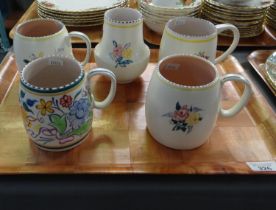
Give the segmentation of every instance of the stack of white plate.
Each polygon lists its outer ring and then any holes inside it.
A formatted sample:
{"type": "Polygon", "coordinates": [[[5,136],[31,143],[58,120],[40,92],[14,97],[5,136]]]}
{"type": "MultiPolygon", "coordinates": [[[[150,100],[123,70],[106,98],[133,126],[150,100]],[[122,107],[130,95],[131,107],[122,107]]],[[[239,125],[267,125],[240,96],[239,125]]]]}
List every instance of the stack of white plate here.
{"type": "Polygon", "coordinates": [[[67,26],[91,26],[102,25],[104,18],[104,11],[117,7],[123,7],[127,6],[128,0],[82,0],[78,1],[72,0],[36,0],[38,8],[38,15],[43,18],[51,18],[59,20],[63,22],[67,26]]]}
{"type": "Polygon", "coordinates": [[[270,7],[267,12],[266,17],[266,24],[275,29],[276,31],[276,2],[274,2],[274,4],[270,6],[270,7]]]}
{"type": "Polygon", "coordinates": [[[162,35],[165,25],[167,21],[173,18],[180,16],[192,16],[196,17],[200,15],[201,7],[201,0],[145,0],[140,0],[138,5],[139,9],[143,15],[144,21],[147,26],[152,30],[156,32],[161,35],[162,35]]]}
{"type": "MultiPolygon", "coordinates": [[[[273,0],[214,0],[204,0],[204,2],[201,15],[202,15],[202,18],[206,19],[216,24],[226,23],[230,23],[234,25],[239,29],[241,37],[252,37],[257,36],[264,31],[264,22],[265,14],[267,9],[273,2],[273,0]]],[[[232,36],[232,33],[226,32],[221,34],[227,36],[232,36]]]]}

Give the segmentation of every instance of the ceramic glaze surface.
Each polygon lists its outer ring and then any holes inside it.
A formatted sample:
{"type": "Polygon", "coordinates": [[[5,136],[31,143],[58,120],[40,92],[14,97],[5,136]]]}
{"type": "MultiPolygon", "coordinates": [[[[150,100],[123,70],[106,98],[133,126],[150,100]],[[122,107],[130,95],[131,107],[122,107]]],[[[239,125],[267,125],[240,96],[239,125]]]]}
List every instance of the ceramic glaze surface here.
{"type": "Polygon", "coordinates": [[[246,104],[251,94],[251,90],[250,85],[246,79],[238,75],[227,75],[220,77],[218,72],[213,64],[197,56],[186,56],[177,55],[167,57],[158,64],[152,76],[147,92],[145,110],[147,126],[150,133],[158,142],[168,147],[175,149],[193,149],[200,146],[207,141],[215,125],[219,113],[225,117],[231,117],[238,113],[246,104]],[[164,77],[160,68],[168,68],[172,72],[178,71],[179,74],[185,74],[185,66],[190,62],[199,62],[203,68],[199,69],[197,77],[201,77],[201,71],[204,71],[204,64],[214,76],[207,84],[191,86],[178,84],[164,77]],[[241,82],[245,85],[245,90],[242,99],[229,110],[225,110],[220,107],[222,85],[227,81],[233,81],[233,80],[241,82]],[[185,63],[181,61],[186,60],[185,63]]]}
{"type": "Polygon", "coordinates": [[[93,117],[92,108],[93,101],[85,88],[72,90],[68,89],[69,93],[64,92],[54,96],[50,96],[46,97],[42,95],[40,97],[35,93],[21,86],[20,95],[20,102],[22,109],[22,113],[24,125],[29,136],[35,143],[49,149],[52,148],[66,147],[77,142],[85,136],[91,128],[92,118],[93,117]]]}
{"type": "Polygon", "coordinates": [[[268,79],[270,82],[273,88],[276,89],[276,51],[274,52],[270,55],[266,61],[265,66],[266,71],[268,79]]]}
{"type": "Polygon", "coordinates": [[[18,70],[21,72],[26,64],[36,59],[44,56],[55,55],[64,55],[74,57],[72,53],[72,48],[70,38],[75,37],[82,39],[86,43],[86,47],[87,51],[84,59],[82,63],[84,65],[88,62],[91,52],[90,40],[86,35],[80,32],[72,32],[68,33],[67,29],[63,23],[56,20],[50,19],[45,20],[41,19],[34,19],[25,22],[17,26],[14,38],[14,48],[18,70]],[[43,35],[38,32],[43,30],[41,29],[48,31],[48,34],[43,35]],[[56,29],[52,28],[57,25],[56,29]],[[49,31],[53,31],[50,34],[49,31]]]}
{"type": "Polygon", "coordinates": [[[36,145],[42,149],[52,151],[63,151],[77,146],[84,138],[88,133],[91,127],[93,116],[93,108],[104,108],[111,102],[115,94],[116,88],[116,82],[115,75],[107,69],[95,69],[86,75],[79,64],[71,58],[65,57],[44,57],[36,60],[27,65],[23,70],[21,77],[19,95],[19,99],[24,126],[29,137],[36,145]],[[111,89],[106,99],[102,102],[98,102],[93,99],[90,88],[90,78],[97,74],[101,74],[107,76],[111,79],[111,89]],[[50,81],[46,79],[52,75],[47,72],[51,72],[51,68],[55,68],[53,72],[57,72],[54,79],[50,81]],[[67,84],[63,84],[64,73],[70,80],[67,84]],[[44,77],[40,77],[40,74],[44,74],[44,77]],[[60,85],[56,85],[59,81],[60,85]]]}
{"type": "Polygon", "coordinates": [[[237,46],[239,41],[239,31],[235,26],[230,24],[226,24],[214,25],[210,22],[202,19],[190,17],[180,17],[169,20],[166,25],[161,39],[159,59],[161,59],[167,56],[175,54],[190,54],[197,55],[204,58],[209,60],[214,63],[217,63],[225,59],[228,55],[232,53],[237,46]],[[231,30],[234,35],[234,39],[231,45],[226,52],[217,58],[216,59],[217,41],[217,37],[219,33],[226,30],[231,30]]]}
{"type": "Polygon", "coordinates": [[[141,13],[136,10],[128,8],[117,8],[107,11],[105,14],[103,29],[103,37],[100,43],[96,47],[94,53],[96,63],[98,67],[103,67],[109,69],[115,73],[118,83],[127,83],[132,81],[141,75],[145,69],[149,61],[150,51],[143,41],[143,22],[141,13]]]}

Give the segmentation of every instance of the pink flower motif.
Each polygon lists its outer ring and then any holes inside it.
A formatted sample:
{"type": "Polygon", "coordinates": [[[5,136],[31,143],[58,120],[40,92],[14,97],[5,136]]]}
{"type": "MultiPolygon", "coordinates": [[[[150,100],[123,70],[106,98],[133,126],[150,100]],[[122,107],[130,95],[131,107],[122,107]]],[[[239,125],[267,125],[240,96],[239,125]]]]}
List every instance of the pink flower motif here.
{"type": "Polygon", "coordinates": [[[188,118],[189,114],[189,111],[187,105],[185,105],[181,107],[182,108],[174,112],[172,119],[175,121],[184,121],[188,118]]]}
{"type": "Polygon", "coordinates": [[[113,48],[113,56],[116,57],[122,57],[123,47],[120,45],[116,46],[118,47],[113,48]]]}

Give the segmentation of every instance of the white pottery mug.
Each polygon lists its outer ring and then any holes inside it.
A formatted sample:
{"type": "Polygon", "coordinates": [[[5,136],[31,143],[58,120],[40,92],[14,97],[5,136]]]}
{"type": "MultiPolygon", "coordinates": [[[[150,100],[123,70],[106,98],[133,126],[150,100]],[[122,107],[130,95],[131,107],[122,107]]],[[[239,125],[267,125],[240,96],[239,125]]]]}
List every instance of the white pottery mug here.
{"type": "Polygon", "coordinates": [[[208,139],[215,125],[219,113],[224,117],[231,117],[238,113],[246,104],[251,94],[251,87],[248,80],[237,74],[228,74],[221,77],[214,64],[207,60],[198,56],[192,55],[173,55],[165,58],[159,62],[152,76],[147,92],[145,110],[147,126],[150,133],[156,141],[168,147],[175,149],[192,149],[200,146],[208,139]],[[243,94],[239,102],[229,109],[225,110],[220,107],[222,87],[226,81],[237,81],[243,83],[245,87],[243,94]]]}
{"type": "Polygon", "coordinates": [[[14,49],[18,70],[21,72],[26,64],[37,58],[45,56],[54,55],[63,55],[67,56],[74,57],[70,40],[71,37],[76,37],[81,39],[85,42],[86,46],[86,55],[84,59],[81,64],[84,65],[88,62],[91,55],[91,44],[89,38],[83,33],[75,31],[68,33],[67,29],[63,23],[57,20],[51,19],[32,19],[17,25],[14,38],[14,49]]]}
{"type": "Polygon", "coordinates": [[[91,70],[86,74],[80,64],[74,58],[59,56],[50,56],[36,59],[25,66],[21,74],[19,99],[21,106],[22,115],[25,128],[29,137],[35,145],[44,150],[53,151],[62,151],[70,149],[80,144],[85,138],[91,128],[93,116],[93,108],[103,108],[110,104],[115,95],[116,89],[116,79],[114,74],[108,70],[100,68],[91,70]],[[109,77],[111,81],[111,87],[108,95],[105,100],[99,102],[94,99],[90,89],[91,85],[90,78],[99,74],[109,77]]]}
{"type": "Polygon", "coordinates": [[[240,34],[238,28],[231,24],[223,24],[215,25],[207,20],[191,17],[178,17],[168,21],[165,27],[162,37],[160,45],[159,58],[160,60],[165,57],[174,54],[193,54],[207,59],[214,63],[217,63],[222,61],[235,50],[239,42],[240,34]],[[231,30],[233,33],[233,41],[229,48],[221,55],[216,59],[217,44],[218,34],[226,30],[231,30]]]}
{"type": "Polygon", "coordinates": [[[103,31],[103,35],[102,39],[99,44],[95,48],[94,53],[95,59],[97,66],[109,69],[115,73],[118,83],[128,83],[134,80],[142,74],[146,68],[149,61],[150,53],[148,46],[144,43],[143,36],[143,23],[142,14],[137,10],[129,8],[115,8],[105,12],[104,19],[103,31]]]}

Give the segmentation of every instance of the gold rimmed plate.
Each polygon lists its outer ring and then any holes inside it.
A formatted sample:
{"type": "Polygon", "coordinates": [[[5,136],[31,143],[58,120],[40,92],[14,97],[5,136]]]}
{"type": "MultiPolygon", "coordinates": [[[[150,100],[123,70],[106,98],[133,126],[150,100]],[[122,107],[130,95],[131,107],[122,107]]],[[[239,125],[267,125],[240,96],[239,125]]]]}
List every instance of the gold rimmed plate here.
{"type": "Polygon", "coordinates": [[[61,13],[70,13],[68,14],[75,13],[88,13],[93,12],[110,9],[111,8],[119,6],[127,2],[127,0],[102,0],[98,1],[84,0],[79,1],[71,0],[67,0],[65,4],[65,0],[36,0],[39,5],[44,8],[49,10],[54,11],[61,13]]]}
{"type": "Polygon", "coordinates": [[[206,10],[214,13],[223,15],[236,17],[247,18],[259,18],[264,16],[265,9],[254,13],[252,12],[241,13],[233,11],[227,10],[222,10],[218,8],[212,7],[207,4],[204,4],[202,8],[202,11],[205,12],[206,10]]]}
{"type": "Polygon", "coordinates": [[[202,13],[206,15],[207,16],[222,19],[227,21],[233,21],[245,23],[257,21],[263,21],[264,16],[263,14],[258,16],[255,15],[250,17],[251,16],[245,16],[247,17],[241,16],[235,16],[230,14],[222,13],[215,12],[215,11],[204,8],[202,13]]]}
{"type": "Polygon", "coordinates": [[[258,10],[262,9],[267,8],[272,5],[274,1],[272,0],[232,0],[204,0],[211,4],[219,7],[224,8],[231,10],[240,11],[251,11],[258,10]]]}
{"type": "MultiPolygon", "coordinates": [[[[188,13],[192,12],[195,10],[196,10],[200,9],[201,5],[201,0],[189,0],[190,2],[190,4],[185,6],[184,7],[182,3],[180,6],[173,7],[171,6],[162,6],[157,3],[157,1],[149,0],[141,0],[139,5],[142,7],[146,8],[151,11],[154,12],[174,13],[179,13],[177,12],[183,13],[183,11],[186,11],[188,13]]],[[[171,1],[164,0],[162,1],[169,3],[173,1],[171,1]]],[[[179,0],[178,1],[179,3],[179,0]]]]}
{"type": "Polygon", "coordinates": [[[83,23],[95,22],[99,21],[103,21],[103,17],[89,18],[83,18],[85,19],[79,18],[72,18],[68,17],[56,16],[52,16],[42,12],[38,11],[38,13],[39,15],[44,17],[47,18],[51,18],[59,20],[63,22],[74,22],[78,23],[82,22],[83,23]]]}

